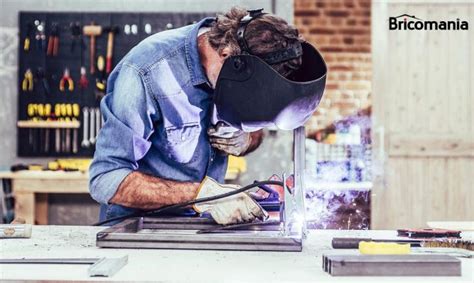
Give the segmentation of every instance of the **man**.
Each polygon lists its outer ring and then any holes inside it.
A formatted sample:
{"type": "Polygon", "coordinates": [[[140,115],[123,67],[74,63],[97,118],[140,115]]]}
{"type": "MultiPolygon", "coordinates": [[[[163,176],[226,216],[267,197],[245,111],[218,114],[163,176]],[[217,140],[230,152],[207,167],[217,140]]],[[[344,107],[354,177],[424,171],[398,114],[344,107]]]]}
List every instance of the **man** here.
{"type": "MultiPolygon", "coordinates": [[[[249,13],[241,8],[233,8],[228,12],[215,18],[206,18],[196,24],[155,34],[142,41],[125,56],[110,75],[106,95],[101,104],[101,108],[105,122],[97,140],[95,156],[90,168],[90,192],[94,199],[107,206],[105,218],[111,218],[142,210],[156,209],[163,206],[221,194],[234,190],[236,186],[222,185],[226,169],[228,155],[242,156],[255,150],[262,141],[262,131],[246,132],[217,121],[214,109],[213,94],[224,61],[230,56],[241,54],[242,50],[237,37],[240,20],[249,13]]],[[[245,27],[245,40],[251,54],[261,57],[301,41],[296,30],[282,19],[269,14],[261,14],[245,27]]],[[[266,212],[245,192],[232,197],[193,206],[197,212],[209,212],[217,223],[226,224],[251,221],[256,218],[265,219],[266,212]]],[[[288,76],[301,65],[301,55],[270,66],[282,75],[288,76]]]]}

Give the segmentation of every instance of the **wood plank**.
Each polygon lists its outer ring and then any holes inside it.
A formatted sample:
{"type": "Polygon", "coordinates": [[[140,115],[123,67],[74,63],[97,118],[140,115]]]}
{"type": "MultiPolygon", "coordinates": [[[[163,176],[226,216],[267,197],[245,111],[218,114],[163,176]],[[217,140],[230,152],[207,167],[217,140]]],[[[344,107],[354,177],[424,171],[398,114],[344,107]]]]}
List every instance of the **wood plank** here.
{"type": "MultiPolygon", "coordinates": [[[[391,30],[386,29],[384,32],[388,37],[389,46],[387,54],[384,54],[382,58],[385,61],[377,67],[384,72],[388,72],[389,76],[389,82],[383,89],[378,91],[379,95],[383,95],[388,113],[386,114],[388,119],[386,123],[389,130],[396,131],[402,131],[406,130],[407,124],[408,111],[407,107],[408,103],[408,96],[406,95],[408,91],[405,78],[402,74],[406,73],[407,69],[411,67],[411,62],[408,62],[407,54],[411,51],[407,45],[408,35],[407,31],[391,30]]],[[[406,13],[409,5],[402,3],[398,4],[389,4],[389,15],[398,15],[406,13]]],[[[376,42],[377,38],[372,40],[376,42]]]]}
{"type": "MultiPolygon", "coordinates": [[[[449,88],[448,84],[449,68],[449,59],[454,55],[450,52],[448,39],[446,31],[438,30],[424,31],[427,35],[427,46],[411,46],[414,48],[422,48],[427,50],[428,64],[426,70],[428,79],[426,89],[426,93],[424,107],[426,110],[424,117],[419,117],[419,121],[411,121],[424,124],[424,132],[435,133],[448,133],[448,128],[445,115],[447,102],[446,101],[449,97],[449,88]]],[[[427,16],[431,19],[443,19],[447,17],[447,5],[442,5],[426,4],[429,8],[427,16]]]]}
{"type": "MultiPolygon", "coordinates": [[[[469,31],[454,31],[445,33],[448,44],[448,49],[446,55],[449,59],[447,67],[448,75],[446,85],[448,86],[447,99],[442,113],[437,114],[445,119],[444,123],[446,123],[448,132],[454,134],[467,134],[470,128],[470,112],[473,110],[474,104],[469,104],[470,81],[472,65],[467,64],[466,60],[470,57],[470,51],[469,47],[474,38],[469,36],[469,31]],[[447,112],[449,115],[442,115],[447,112]]],[[[447,16],[451,19],[456,19],[469,20],[469,5],[464,4],[446,6],[447,16]]],[[[469,24],[472,25],[471,21],[469,24]]]]}
{"type": "Polygon", "coordinates": [[[35,194],[35,224],[40,225],[47,225],[48,223],[48,196],[47,194],[37,193],[39,194],[35,194]]]}
{"type": "Polygon", "coordinates": [[[14,172],[8,171],[0,171],[0,178],[7,179],[48,179],[69,180],[89,180],[89,173],[87,172],[73,171],[75,172],[57,171],[37,171],[25,170],[23,171],[14,172]]]}
{"type": "Polygon", "coordinates": [[[89,193],[89,185],[87,179],[55,179],[39,179],[34,181],[27,179],[16,179],[12,181],[15,185],[15,190],[18,192],[50,193],[89,193]]]}
{"type": "Polygon", "coordinates": [[[28,193],[16,192],[14,188],[15,208],[15,218],[21,218],[25,220],[27,224],[35,224],[35,198],[34,193],[28,193]]]}
{"type": "MultiPolygon", "coordinates": [[[[410,48],[414,46],[422,47],[427,45],[428,32],[421,30],[414,30],[412,31],[398,31],[407,35],[406,41],[401,44],[404,46],[404,54],[400,57],[407,58],[404,62],[403,71],[395,75],[402,81],[401,84],[406,87],[399,93],[395,104],[406,108],[406,113],[401,113],[402,119],[399,123],[401,124],[402,132],[415,132],[422,131],[426,125],[424,123],[426,115],[426,101],[431,95],[426,92],[427,76],[426,67],[428,63],[428,57],[424,48],[410,48]],[[399,99],[403,99],[401,104],[399,99]]],[[[417,5],[409,4],[405,10],[419,18],[426,19],[430,8],[424,5],[417,5]]]]}
{"type": "Polygon", "coordinates": [[[388,156],[407,156],[428,157],[432,156],[443,157],[474,157],[474,141],[468,137],[464,136],[447,136],[431,134],[420,134],[416,135],[410,134],[389,134],[387,138],[389,143],[388,152],[388,156]]]}
{"type": "Polygon", "coordinates": [[[76,129],[80,128],[80,122],[76,120],[77,121],[38,121],[28,120],[24,120],[22,121],[18,121],[17,123],[17,127],[20,128],[63,128],[76,129]]]}

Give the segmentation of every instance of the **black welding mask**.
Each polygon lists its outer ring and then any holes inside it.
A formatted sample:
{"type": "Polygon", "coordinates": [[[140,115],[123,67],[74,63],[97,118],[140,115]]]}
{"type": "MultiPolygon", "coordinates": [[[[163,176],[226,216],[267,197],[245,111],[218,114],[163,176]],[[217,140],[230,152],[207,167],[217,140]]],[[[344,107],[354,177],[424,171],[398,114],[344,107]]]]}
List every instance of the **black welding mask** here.
{"type": "Polygon", "coordinates": [[[215,108],[217,119],[225,122],[236,128],[250,132],[266,127],[274,126],[284,130],[291,130],[301,126],[310,118],[321,100],[325,86],[327,68],[321,55],[311,44],[304,42],[299,42],[285,49],[272,52],[263,56],[251,55],[244,37],[246,25],[253,19],[263,14],[261,10],[254,10],[241,20],[237,35],[242,54],[228,57],[225,61],[218,77],[214,95],[215,108]],[[293,59],[302,56],[302,65],[288,77],[282,76],[269,65],[293,59]]]}

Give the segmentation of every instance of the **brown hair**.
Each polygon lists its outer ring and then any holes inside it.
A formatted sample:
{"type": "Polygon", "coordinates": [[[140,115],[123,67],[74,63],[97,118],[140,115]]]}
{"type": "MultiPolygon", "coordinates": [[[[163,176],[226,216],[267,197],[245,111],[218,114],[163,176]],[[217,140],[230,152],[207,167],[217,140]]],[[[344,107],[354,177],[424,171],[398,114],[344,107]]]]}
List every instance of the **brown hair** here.
{"type": "MultiPolygon", "coordinates": [[[[297,29],[290,25],[283,19],[270,14],[265,14],[251,21],[246,28],[244,35],[251,53],[257,56],[261,56],[284,48],[297,42],[303,41],[299,35],[297,29]]],[[[217,14],[217,20],[213,24],[210,31],[207,35],[210,45],[219,52],[226,47],[231,48],[232,55],[236,55],[242,53],[237,42],[237,31],[241,19],[248,14],[247,10],[239,7],[234,7],[225,14],[217,14]]],[[[301,56],[294,59],[272,65],[272,67],[282,75],[287,76],[300,67],[301,63],[301,56]]]]}

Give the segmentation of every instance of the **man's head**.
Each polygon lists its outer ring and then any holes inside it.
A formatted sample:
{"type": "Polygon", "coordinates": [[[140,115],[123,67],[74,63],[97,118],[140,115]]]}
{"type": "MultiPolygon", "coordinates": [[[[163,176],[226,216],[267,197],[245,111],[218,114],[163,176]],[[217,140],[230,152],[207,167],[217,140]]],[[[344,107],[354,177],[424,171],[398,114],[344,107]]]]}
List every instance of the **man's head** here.
{"type": "MultiPolygon", "coordinates": [[[[249,48],[251,54],[258,56],[263,56],[272,52],[286,48],[303,40],[298,36],[298,31],[284,20],[271,14],[263,14],[250,22],[246,28],[244,36],[249,48]]],[[[217,21],[211,26],[210,31],[206,33],[207,43],[215,52],[214,56],[210,55],[214,60],[209,60],[208,64],[204,64],[208,78],[214,87],[224,60],[229,56],[241,54],[241,49],[237,40],[237,33],[240,22],[248,13],[245,9],[234,7],[228,13],[217,15],[217,21]]],[[[300,57],[283,62],[271,65],[274,69],[284,76],[288,76],[301,65],[301,55],[300,57]]]]}

